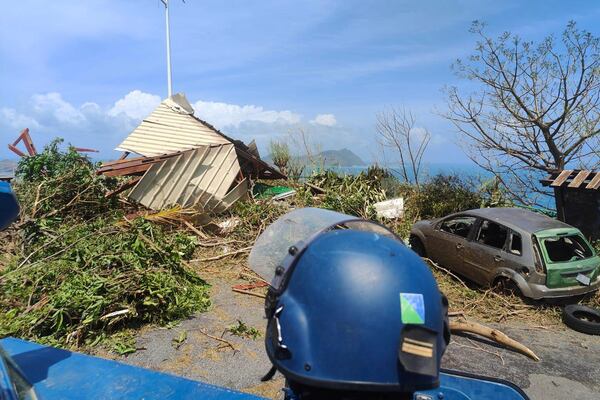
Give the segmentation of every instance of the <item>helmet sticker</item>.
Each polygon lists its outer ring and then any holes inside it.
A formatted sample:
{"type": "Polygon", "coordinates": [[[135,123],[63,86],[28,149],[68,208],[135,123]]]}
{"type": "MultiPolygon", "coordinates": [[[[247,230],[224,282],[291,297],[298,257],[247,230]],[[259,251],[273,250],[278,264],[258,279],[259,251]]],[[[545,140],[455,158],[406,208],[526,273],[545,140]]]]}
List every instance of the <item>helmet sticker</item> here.
{"type": "Polygon", "coordinates": [[[425,311],[423,295],[419,293],[400,293],[401,313],[401,320],[403,324],[425,324],[425,311]]]}

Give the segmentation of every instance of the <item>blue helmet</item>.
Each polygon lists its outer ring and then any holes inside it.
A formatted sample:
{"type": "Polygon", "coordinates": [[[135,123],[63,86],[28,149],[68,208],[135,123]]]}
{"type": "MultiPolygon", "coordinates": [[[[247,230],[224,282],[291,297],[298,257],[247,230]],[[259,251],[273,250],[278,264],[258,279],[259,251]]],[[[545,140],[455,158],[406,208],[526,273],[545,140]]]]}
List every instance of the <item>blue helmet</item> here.
{"type": "Polygon", "coordinates": [[[429,268],[390,231],[376,223],[329,211],[317,209],[299,209],[283,216],[264,232],[258,240],[250,256],[250,266],[266,278],[266,270],[275,272],[266,302],[268,322],[266,341],[267,354],[276,368],[291,382],[311,387],[349,391],[410,392],[437,387],[441,359],[450,337],[447,319],[447,301],[440,292],[429,268]],[[283,244],[285,254],[274,248],[283,244]]]}

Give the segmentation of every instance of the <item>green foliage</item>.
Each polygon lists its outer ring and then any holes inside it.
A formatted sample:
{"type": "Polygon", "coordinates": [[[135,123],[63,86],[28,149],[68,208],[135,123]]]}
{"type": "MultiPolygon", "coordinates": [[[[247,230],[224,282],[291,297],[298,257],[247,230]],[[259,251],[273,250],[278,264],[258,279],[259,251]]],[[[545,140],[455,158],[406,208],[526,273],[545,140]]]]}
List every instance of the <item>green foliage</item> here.
{"type": "MultiPolygon", "coordinates": [[[[196,311],[205,309],[209,304],[205,282],[183,266],[182,260],[190,256],[194,249],[195,238],[179,233],[169,234],[160,227],[142,219],[138,219],[127,225],[116,225],[113,218],[105,217],[88,223],[62,224],[50,235],[41,234],[37,240],[23,244],[27,258],[15,258],[9,266],[0,272],[2,291],[0,298],[0,336],[7,335],[30,338],[45,343],[60,345],[78,345],[98,342],[98,338],[126,327],[143,323],[164,324],[175,319],[186,317],[196,311]]],[[[131,346],[121,346],[117,351],[123,352],[131,346]]]]}
{"type": "Polygon", "coordinates": [[[172,338],[172,346],[177,349],[183,345],[187,339],[188,335],[186,330],[182,330],[177,336],[172,338]]]}
{"type": "Polygon", "coordinates": [[[253,327],[250,327],[240,320],[237,320],[237,325],[232,325],[227,329],[231,334],[236,336],[250,338],[256,340],[261,334],[259,330],[253,327]]]}
{"type": "Polygon", "coordinates": [[[45,147],[44,151],[34,156],[24,157],[19,161],[16,171],[17,183],[14,188],[21,205],[23,217],[45,219],[47,220],[38,222],[48,224],[69,219],[85,219],[93,217],[114,207],[115,200],[105,199],[105,193],[116,187],[117,179],[95,175],[95,165],[86,157],[78,153],[71,147],[64,151],[60,150],[59,146],[63,139],[56,139],[45,147]]]}
{"type": "Polygon", "coordinates": [[[419,192],[416,192],[414,197],[407,208],[415,207],[413,212],[418,211],[419,216],[423,218],[438,218],[452,213],[480,207],[482,199],[476,188],[456,175],[437,175],[422,186],[419,192]]]}
{"type": "Polygon", "coordinates": [[[241,240],[249,240],[253,241],[257,238],[257,233],[263,230],[280,216],[284,214],[288,209],[281,204],[271,202],[267,200],[260,200],[258,201],[253,201],[237,202],[231,210],[232,216],[238,217],[242,222],[234,228],[232,235],[241,240]]]}
{"type": "MultiPolygon", "coordinates": [[[[137,351],[136,340],[135,333],[131,330],[125,330],[116,333],[106,338],[105,342],[105,346],[110,349],[117,354],[123,356],[137,351]]],[[[103,339],[105,335],[101,335],[99,338],[103,339]]]]}
{"type": "Polygon", "coordinates": [[[288,163],[290,160],[290,153],[289,146],[284,142],[272,141],[270,143],[270,150],[272,159],[274,164],[278,167],[280,171],[285,174],[287,170],[288,163]]]}
{"type": "Polygon", "coordinates": [[[494,178],[489,180],[488,180],[481,183],[479,189],[479,194],[481,198],[480,206],[481,208],[492,207],[512,207],[516,204],[510,199],[506,190],[502,185],[499,179],[494,178]]]}
{"type": "Polygon", "coordinates": [[[356,176],[350,175],[340,175],[332,171],[328,170],[320,173],[315,173],[309,178],[309,182],[325,190],[325,194],[320,207],[337,211],[347,214],[355,215],[370,219],[375,218],[375,211],[372,204],[386,199],[385,193],[381,186],[381,176],[374,174],[369,175],[369,172],[362,172],[356,176]]]}
{"type": "Polygon", "coordinates": [[[404,196],[413,190],[413,186],[407,183],[401,181],[388,169],[375,164],[369,167],[365,173],[367,180],[374,182],[384,191],[387,199],[389,199],[404,196]]]}
{"type": "Polygon", "coordinates": [[[301,178],[306,166],[299,157],[291,157],[288,162],[287,169],[287,174],[288,178],[295,182],[296,182],[301,178]]]}

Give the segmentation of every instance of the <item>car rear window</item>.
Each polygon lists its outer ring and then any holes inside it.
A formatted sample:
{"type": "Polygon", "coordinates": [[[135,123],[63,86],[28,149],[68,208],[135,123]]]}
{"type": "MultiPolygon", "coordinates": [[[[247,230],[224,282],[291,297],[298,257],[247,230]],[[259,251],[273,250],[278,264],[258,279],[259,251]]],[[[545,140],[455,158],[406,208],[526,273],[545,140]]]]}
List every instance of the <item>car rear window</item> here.
{"type": "Polygon", "coordinates": [[[574,234],[573,235],[561,236],[542,239],[545,250],[550,262],[565,262],[585,259],[593,256],[593,251],[581,236],[574,234]]]}
{"type": "Polygon", "coordinates": [[[517,255],[521,255],[522,253],[522,243],[521,236],[514,232],[511,235],[511,239],[510,252],[517,255]]]}

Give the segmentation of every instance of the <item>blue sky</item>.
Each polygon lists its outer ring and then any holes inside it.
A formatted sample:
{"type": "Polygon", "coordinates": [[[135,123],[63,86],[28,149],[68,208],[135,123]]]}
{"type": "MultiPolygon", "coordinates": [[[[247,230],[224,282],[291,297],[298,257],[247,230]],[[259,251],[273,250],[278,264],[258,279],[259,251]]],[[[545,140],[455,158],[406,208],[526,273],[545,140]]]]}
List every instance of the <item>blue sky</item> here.
{"type": "MultiPolygon", "coordinates": [[[[569,20],[577,20],[579,27],[599,35],[600,3],[592,1],[391,1],[265,0],[261,1],[171,0],[172,47],[174,92],[184,92],[196,110],[196,114],[235,137],[248,141],[255,137],[264,154],[271,138],[285,138],[289,132],[302,128],[325,149],[350,148],[368,161],[379,158],[375,138],[375,114],[390,106],[410,108],[417,117],[419,127],[426,127],[434,137],[425,159],[434,162],[466,162],[451,125],[438,115],[446,108],[442,89],[445,85],[466,84],[454,76],[449,67],[454,60],[470,55],[476,39],[467,32],[473,19],[487,21],[489,34],[496,35],[507,30],[519,33],[523,38],[536,40],[549,34],[560,35],[569,20]]],[[[0,19],[0,159],[10,156],[5,145],[23,128],[28,126],[38,147],[57,135],[78,146],[99,148],[103,158],[116,157],[112,150],[166,94],[164,43],[164,10],[159,0],[53,0],[21,0],[4,3],[0,19]]]]}

